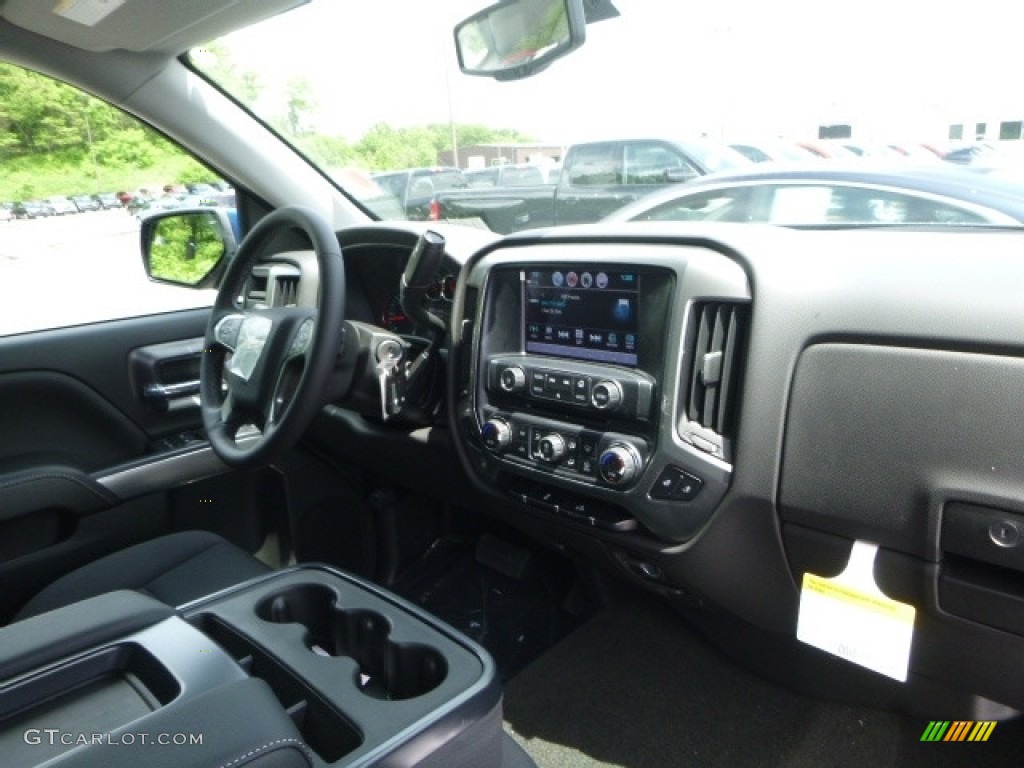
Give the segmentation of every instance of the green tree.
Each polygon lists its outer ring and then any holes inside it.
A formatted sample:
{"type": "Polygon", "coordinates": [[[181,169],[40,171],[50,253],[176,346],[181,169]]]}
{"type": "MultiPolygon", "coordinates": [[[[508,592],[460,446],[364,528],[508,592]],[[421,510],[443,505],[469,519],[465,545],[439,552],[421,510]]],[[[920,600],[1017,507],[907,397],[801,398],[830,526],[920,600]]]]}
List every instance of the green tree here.
{"type": "Polygon", "coordinates": [[[306,126],[310,117],[315,110],[316,103],[312,88],[308,81],[302,76],[294,76],[288,80],[286,87],[286,117],[288,129],[292,136],[299,136],[307,132],[306,126]]]}

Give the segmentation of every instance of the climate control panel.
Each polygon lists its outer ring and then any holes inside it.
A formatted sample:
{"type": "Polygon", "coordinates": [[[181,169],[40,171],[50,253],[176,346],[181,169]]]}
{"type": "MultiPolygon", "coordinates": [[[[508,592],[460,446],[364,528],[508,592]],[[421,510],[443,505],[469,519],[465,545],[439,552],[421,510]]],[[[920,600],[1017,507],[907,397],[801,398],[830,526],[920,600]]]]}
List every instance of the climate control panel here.
{"type": "Polygon", "coordinates": [[[614,488],[628,488],[638,479],[644,469],[648,448],[645,440],[634,436],[610,432],[601,432],[539,418],[528,414],[489,410],[480,431],[480,437],[485,448],[493,454],[525,466],[543,469],[556,475],[614,488]]]}

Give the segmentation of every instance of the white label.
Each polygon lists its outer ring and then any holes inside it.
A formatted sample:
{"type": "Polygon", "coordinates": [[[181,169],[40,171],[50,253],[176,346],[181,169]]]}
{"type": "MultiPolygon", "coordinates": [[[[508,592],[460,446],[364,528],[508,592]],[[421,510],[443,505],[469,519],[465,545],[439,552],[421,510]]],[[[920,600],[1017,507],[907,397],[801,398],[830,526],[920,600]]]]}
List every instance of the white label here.
{"type": "Polygon", "coordinates": [[[797,631],[797,638],[803,642],[902,682],[906,681],[916,611],[914,607],[891,599],[882,593],[875,583],[872,571],[878,545],[858,541],[854,543],[846,569],[832,580],[805,572],[802,586],[797,631]]]}
{"type": "Polygon", "coordinates": [[[62,0],[54,9],[54,13],[69,20],[91,27],[97,24],[124,4],[125,0],[62,0]]]}

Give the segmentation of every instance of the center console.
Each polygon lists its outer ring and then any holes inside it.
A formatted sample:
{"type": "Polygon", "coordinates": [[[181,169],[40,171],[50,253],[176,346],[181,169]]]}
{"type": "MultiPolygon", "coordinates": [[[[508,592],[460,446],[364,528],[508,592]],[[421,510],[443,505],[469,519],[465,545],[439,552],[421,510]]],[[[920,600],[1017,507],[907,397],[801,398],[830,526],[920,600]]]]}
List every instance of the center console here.
{"type": "MultiPolygon", "coordinates": [[[[637,482],[650,458],[656,435],[656,420],[652,418],[664,354],[664,328],[674,278],[668,271],[631,266],[565,263],[537,265],[495,270],[491,275],[492,307],[485,324],[495,331],[481,341],[482,380],[478,391],[482,421],[480,436],[485,448],[504,465],[546,478],[560,478],[582,486],[624,490],[637,482]]],[[[628,525],[629,516],[607,514],[592,516],[595,525],[617,527],[628,525]]]]}
{"type": "Polygon", "coordinates": [[[6,767],[58,764],[62,766],[162,764],[201,768],[232,764],[290,766],[456,766],[526,768],[534,763],[502,731],[501,689],[491,658],[478,646],[424,612],[376,586],[329,567],[313,565],[285,569],[175,610],[133,592],[113,592],[0,628],[0,745],[6,767]]]}
{"type": "Polygon", "coordinates": [[[509,239],[468,266],[462,315],[464,332],[457,409],[467,463],[484,486],[498,491],[535,514],[612,533],[645,531],[670,541],[683,541],[700,528],[728,487],[731,446],[719,423],[704,417],[705,402],[724,401],[738,371],[731,366],[741,321],[708,331],[701,315],[708,299],[734,298],[741,314],[750,298],[743,273],[734,263],[703,248],[605,241],[591,244],[509,239]]]}

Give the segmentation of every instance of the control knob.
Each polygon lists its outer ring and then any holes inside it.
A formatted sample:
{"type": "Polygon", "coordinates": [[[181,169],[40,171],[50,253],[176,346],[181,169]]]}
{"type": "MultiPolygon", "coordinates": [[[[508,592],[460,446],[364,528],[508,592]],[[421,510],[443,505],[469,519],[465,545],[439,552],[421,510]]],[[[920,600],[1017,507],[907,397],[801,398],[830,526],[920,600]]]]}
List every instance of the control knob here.
{"type": "Polygon", "coordinates": [[[610,380],[601,380],[594,385],[591,392],[591,403],[596,409],[606,411],[615,411],[623,399],[623,393],[621,387],[616,381],[610,380]]]}
{"type": "Polygon", "coordinates": [[[564,438],[560,435],[556,433],[550,433],[540,438],[537,445],[537,452],[540,458],[547,462],[554,463],[560,461],[566,452],[566,444],[564,438]]]}
{"type": "Polygon", "coordinates": [[[518,366],[511,366],[501,370],[499,377],[499,384],[502,390],[506,392],[512,393],[524,390],[526,386],[526,375],[524,369],[518,366]]]}
{"type": "Polygon", "coordinates": [[[482,441],[487,449],[495,453],[501,453],[511,444],[512,431],[510,425],[505,419],[494,417],[485,422],[481,428],[480,432],[482,441]]]}
{"type": "Polygon", "coordinates": [[[639,473],[643,465],[643,460],[635,448],[631,444],[619,442],[611,445],[601,453],[598,462],[598,470],[604,481],[611,485],[624,486],[631,482],[639,473]]]}

